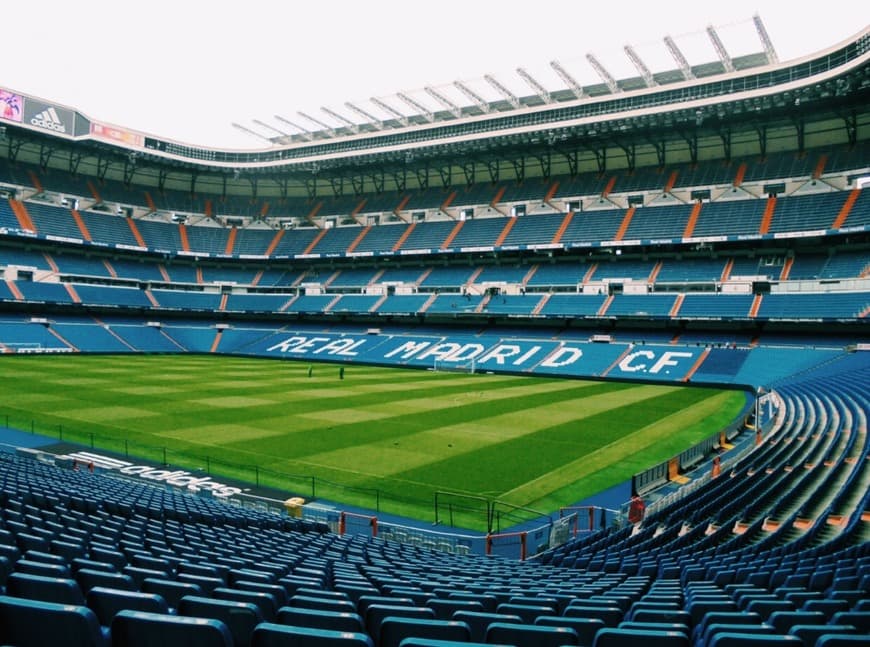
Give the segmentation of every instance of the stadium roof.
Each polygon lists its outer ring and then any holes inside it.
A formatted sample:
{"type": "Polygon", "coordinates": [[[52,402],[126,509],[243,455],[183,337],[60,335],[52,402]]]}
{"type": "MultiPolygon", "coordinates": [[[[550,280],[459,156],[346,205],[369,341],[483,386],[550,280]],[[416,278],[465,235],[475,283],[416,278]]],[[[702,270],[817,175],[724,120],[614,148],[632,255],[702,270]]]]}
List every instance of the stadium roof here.
{"type": "MultiPolygon", "coordinates": [[[[822,51],[781,63],[764,35],[763,25],[757,20],[759,50],[737,56],[718,46],[715,29],[707,32],[719,60],[683,63],[675,38],[663,46],[672,52],[675,67],[653,73],[638,53],[629,48],[627,58],[637,75],[617,78],[593,56],[587,58],[599,77],[599,83],[584,83],[558,63],[551,67],[563,84],[548,88],[524,68],[517,76],[528,90],[521,95],[493,77],[486,81],[501,98],[492,98],[463,80],[452,85],[464,100],[440,87],[428,87],[426,105],[414,92],[399,93],[406,111],[375,97],[393,116],[362,123],[345,118],[344,124],[331,124],[305,112],[285,124],[306,120],[321,129],[305,128],[300,134],[276,136],[268,148],[255,151],[231,151],[187,145],[95,121],[74,109],[6,90],[7,107],[17,101],[20,113],[7,113],[1,133],[6,157],[92,176],[118,178],[126,184],[189,189],[193,193],[318,197],[352,191],[357,194],[430,187],[468,185],[481,181],[521,181],[527,178],[654,165],[718,157],[730,160],[733,150],[804,150],[807,146],[855,143],[868,120],[870,28],[822,51]]],[[[360,116],[372,115],[372,109],[350,104],[360,116]]]]}
{"type": "MultiPolygon", "coordinates": [[[[727,49],[715,26],[709,26],[703,31],[709,40],[711,60],[688,61],[679,42],[691,36],[665,37],[660,46],[670,54],[670,67],[653,73],[635,46],[627,45],[622,49],[637,74],[617,80],[593,52],[586,55],[587,69],[567,69],[568,65],[556,60],[550,62],[551,74],[546,78],[536,76],[523,67],[517,67],[514,83],[505,83],[492,73],[474,80],[457,80],[450,84],[435,86],[428,85],[416,91],[402,90],[389,97],[371,97],[367,103],[345,101],[344,108],[363,120],[349,118],[334,108],[321,106],[322,115],[315,117],[298,110],[291,120],[281,115],[273,115],[278,127],[267,121],[254,120],[253,127],[234,122],[235,127],[270,145],[277,145],[333,139],[345,135],[440,122],[450,122],[469,117],[547,106],[677,83],[688,80],[707,78],[775,63],[779,60],[761,17],[756,13],[750,25],[740,24],[731,27],[752,31],[757,38],[757,50],[737,55],[727,49]],[[522,81],[522,88],[512,89],[518,80],[522,81]],[[532,94],[519,94],[530,89],[532,94]]],[[[741,34],[741,42],[751,41],[750,34],[741,34]]]]}

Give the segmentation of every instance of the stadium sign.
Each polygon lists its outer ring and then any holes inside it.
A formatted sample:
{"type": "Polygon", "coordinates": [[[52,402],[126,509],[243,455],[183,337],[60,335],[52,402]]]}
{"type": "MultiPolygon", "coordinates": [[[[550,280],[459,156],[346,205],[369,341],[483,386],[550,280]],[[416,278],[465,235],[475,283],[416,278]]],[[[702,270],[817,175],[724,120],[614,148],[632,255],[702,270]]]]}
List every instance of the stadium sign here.
{"type": "Polygon", "coordinates": [[[0,89],[0,118],[11,121],[20,123],[22,120],[24,99],[22,95],[8,91],[4,89],[0,89]]]}
{"type": "Polygon", "coordinates": [[[682,361],[694,359],[695,355],[691,352],[679,351],[668,351],[657,353],[647,349],[630,353],[621,359],[618,365],[620,372],[631,374],[640,372],[652,375],[664,374],[669,376],[672,367],[679,367],[682,361]]]}
{"type": "Polygon", "coordinates": [[[161,469],[148,465],[140,465],[90,452],[74,452],[63,457],[86,464],[93,463],[96,467],[121,474],[191,490],[210,491],[214,497],[227,498],[244,492],[241,488],[230,486],[213,480],[209,477],[200,477],[183,470],[171,470],[161,469]]]}
{"type": "Polygon", "coordinates": [[[64,135],[72,135],[74,131],[74,123],[75,117],[73,111],[29,98],[25,98],[23,123],[45,130],[64,135]]]}
{"type": "Polygon", "coordinates": [[[494,372],[517,371],[532,373],[648,380],[687,381],[698,371],[707,358],[708,349],[683,347],[679,350],[652,345],[611,342],[606,344],[578,341],[505,339],[495,336],[457,336],[437,338],[405,335],[310,335],[298,333],[264,343],[260,349],[250,349],[253,355],[270,355],[279,354],[295,358],[410,366],[456,368],[474,365],[475,369],[494,372]]]}

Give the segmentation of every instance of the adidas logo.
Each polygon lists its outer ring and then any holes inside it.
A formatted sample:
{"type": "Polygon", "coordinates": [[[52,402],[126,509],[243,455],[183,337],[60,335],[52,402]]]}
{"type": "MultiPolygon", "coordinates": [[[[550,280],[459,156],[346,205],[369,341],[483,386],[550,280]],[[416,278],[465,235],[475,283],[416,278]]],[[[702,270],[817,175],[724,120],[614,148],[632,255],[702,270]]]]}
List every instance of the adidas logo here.
{"type": "Polygon", "coordinates": [[[54,107],[50,107],[31,118],[30,123],[33,125],[60,133],[66,133],[66,126],[61,120],[54,107]]]}

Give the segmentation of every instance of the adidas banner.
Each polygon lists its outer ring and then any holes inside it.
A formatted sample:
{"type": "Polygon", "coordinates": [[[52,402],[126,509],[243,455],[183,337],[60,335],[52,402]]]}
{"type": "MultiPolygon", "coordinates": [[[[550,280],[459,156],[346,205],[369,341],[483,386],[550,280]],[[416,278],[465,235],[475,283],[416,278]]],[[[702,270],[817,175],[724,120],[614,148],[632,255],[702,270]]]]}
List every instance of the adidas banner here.
{"type": "Polygon", "coordinates": [[[32,126],[58,134],[72,136],[74,132],[74,126],[75,116],[73,111],[41,102],[27,97],[24,106],[24,115],[22,123],[26,125],[32,126]]]}

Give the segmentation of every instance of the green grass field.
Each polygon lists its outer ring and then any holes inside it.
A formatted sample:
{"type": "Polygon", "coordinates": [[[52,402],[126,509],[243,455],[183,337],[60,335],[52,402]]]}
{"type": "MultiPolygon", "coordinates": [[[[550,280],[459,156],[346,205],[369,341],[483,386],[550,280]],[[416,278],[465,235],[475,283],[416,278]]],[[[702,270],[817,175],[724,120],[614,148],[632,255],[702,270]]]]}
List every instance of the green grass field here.
{"type": "MultiPolygon", "coordinates": [[[[167,462],[187,469],[201,469],[310,496],[314,476],[316,496],[432,521],[434,491],[447,491],[494,499],[548,513],[628,479],[631,475],[672,456],[729,424],[741,412],[746,398],[741,392],[671,386],[599,382],[518,376],[476,375],[346,365],[343,381],[335,365],[315,364],[310,378],[307,363],[212,356],[65,356],[3,357],[0,361],[0,423],[135,456],[167,462]]],[[[470,518],[463,525],[481,528],[484,521],[470,518]]]]}

